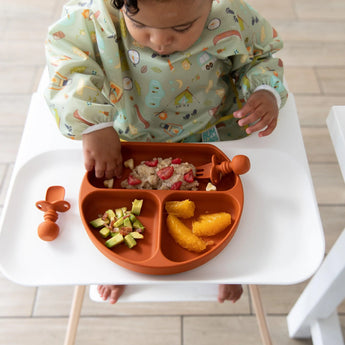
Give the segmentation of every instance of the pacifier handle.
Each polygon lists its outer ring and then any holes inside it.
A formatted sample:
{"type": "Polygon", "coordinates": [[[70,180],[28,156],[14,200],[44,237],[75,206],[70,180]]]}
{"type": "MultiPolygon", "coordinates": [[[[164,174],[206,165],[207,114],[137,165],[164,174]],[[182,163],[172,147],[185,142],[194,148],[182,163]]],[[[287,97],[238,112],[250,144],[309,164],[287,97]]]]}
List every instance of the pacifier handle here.
{"type": "Polygon", "coordinates": [[[47,241],[52,241],[58,236],[59,232],[59,227],[56,223],[58,216],[57,212],[67,212],[70,208],[70,203],[64,200],[65,192],[64,187],[60,186],[52,186],[47,189],[46,196],[46,200],[36,201],[36,207],[40,210],[44,212],[44,221],[38,227],[38,235],[42,240],[47,241]]]}

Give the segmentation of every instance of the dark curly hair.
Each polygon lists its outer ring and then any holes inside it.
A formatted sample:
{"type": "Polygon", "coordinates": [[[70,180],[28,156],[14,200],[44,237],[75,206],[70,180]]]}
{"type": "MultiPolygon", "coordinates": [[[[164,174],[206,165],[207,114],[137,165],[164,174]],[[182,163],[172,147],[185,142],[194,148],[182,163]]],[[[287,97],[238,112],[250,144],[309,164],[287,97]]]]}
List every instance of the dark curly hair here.
{"type": "Polygon", "coordinates": [[[132,14],[136,14],[139,10],[137,2],[137,0],[112,0],[111,3],[115,8],[120,9],[124,6],[125,6],[127,12],[131,13],[132,14]]]}

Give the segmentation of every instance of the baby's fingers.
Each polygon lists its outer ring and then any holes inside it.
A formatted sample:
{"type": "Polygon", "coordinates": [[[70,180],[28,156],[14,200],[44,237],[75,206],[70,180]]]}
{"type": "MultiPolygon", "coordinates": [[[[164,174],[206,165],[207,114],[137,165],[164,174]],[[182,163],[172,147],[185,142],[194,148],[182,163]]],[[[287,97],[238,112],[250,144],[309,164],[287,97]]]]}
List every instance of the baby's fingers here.
{"type": "Polygon", "coordinates": [[[275,129],[277,122],[277,120],[276,119],[272,119],[266,116],[262,118],[262,120],[250,126],[246,129],[246,132],[249,134],[262,130],[264,130],[258,134],[260,137],[268,135],[275,129]]]}
{"type": "Polygon", "coordinates": [[[108,161],[107,167],[105,171],[105,177],[109,179],[115,176],[118,178],[121,178],[122,174],[122,161],[110,161],[109,163],[108,161]]]}
{"type": "Polygon", "coordinates": [[[238,125],[242,126],[241,127],[249,125],[254,123],[261,119],[264,116],[260,115],[259,115],[255,112],[249,115],[244,118],[243,118],[238,121],[238,125]]]}
{"type": "Polygon", "coordinates": [[[105,176],[106,168],[106,163],[102,161],[97,160],[95,166],[95,174],[96,178],[103,178],[105,176]]]}
{"type": "Polygon", "coordinates": [[[249,103],[246,103],[242,108],[238,110],[233,113],[234,117],[240,119],[245,117],[250,114],[254,112],[255,108],[249,103]]]}
{"type": "Polygon", "coordinates": [[[96,163],[90,152],[86,150],[83,151],[84,155],[84,165],[86,170],[88,171],[92,171],[94,168],[96,163]]]}
{"type": "Polygon", "coordinates": [[[118,163],[115,167],[114,174],[117,178],[121,178],[122,176],[122,172],[123,168],[122,166],[122,162],[118,163]]]}
{"type": "Polygon", "coordinates": [[[268,123],[268,125],[265,130],[264,130],[260,132],[259,133],[259,137],[262,137],[270,135],[276,127],[277,125],[277,119],[273,119],[269,125],[268,123]]]}
{"type": "Polygon", "coordinates": [[[95,165],[95,161],[93,159],[85,157],[84,164],[85,168],[87,171],[91,171],[93,170],[95,165]]]}

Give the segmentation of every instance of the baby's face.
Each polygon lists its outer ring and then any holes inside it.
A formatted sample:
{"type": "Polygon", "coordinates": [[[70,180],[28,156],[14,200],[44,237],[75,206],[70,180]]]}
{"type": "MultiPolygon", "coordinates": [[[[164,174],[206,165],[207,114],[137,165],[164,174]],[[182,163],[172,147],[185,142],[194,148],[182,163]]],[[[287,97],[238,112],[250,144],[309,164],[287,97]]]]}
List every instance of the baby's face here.
{"type": "Polygon", "coordinates": [[[139,13],[133,14],[129,13],[124,10],[124,15],[127,28],[132,37],[140,44],[151,49],[161,55],[168,55],[178,51],[185,51],[197,41],[201,34],[211,9],[212,4],[212,0],[167,0],[163,1],[153,0],[138,0],[139,13]]]}

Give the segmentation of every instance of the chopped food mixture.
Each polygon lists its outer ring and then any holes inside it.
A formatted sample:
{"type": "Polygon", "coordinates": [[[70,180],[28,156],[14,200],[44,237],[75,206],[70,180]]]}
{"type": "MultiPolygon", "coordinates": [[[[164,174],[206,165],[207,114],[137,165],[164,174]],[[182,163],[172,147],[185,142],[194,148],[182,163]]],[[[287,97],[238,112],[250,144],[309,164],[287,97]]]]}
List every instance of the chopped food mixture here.
{"type": "Polygon", "coordinates": [[[132,169],[127,179],[121,182],[121,187],[128,189],[143,189],[166,190],[197,190],[199,185],[198,181],[195,178],[196,169],[194,165],[187,162],[183,162],[180,158],[154,158],[148,161],[143,161],[138,165],[132,169]]]}
{"type": "Polygon", "coordinates": [[[114,210],[110,208],[97,218],[90,221],[91,226],[96,229],[100,228],[99,233],[106,240],[105,244],[108,248],[112,248],[124,242],[129,248],[133,248],[137,244],[136,240],[144,238],[143,233],[145,228],[138,218],[137,218],[140,214],[143,203],[143,200],[139,200],[135,199],[132,203],[132,208],[129,212],[126,207],[121,207],[114,210]]]}

